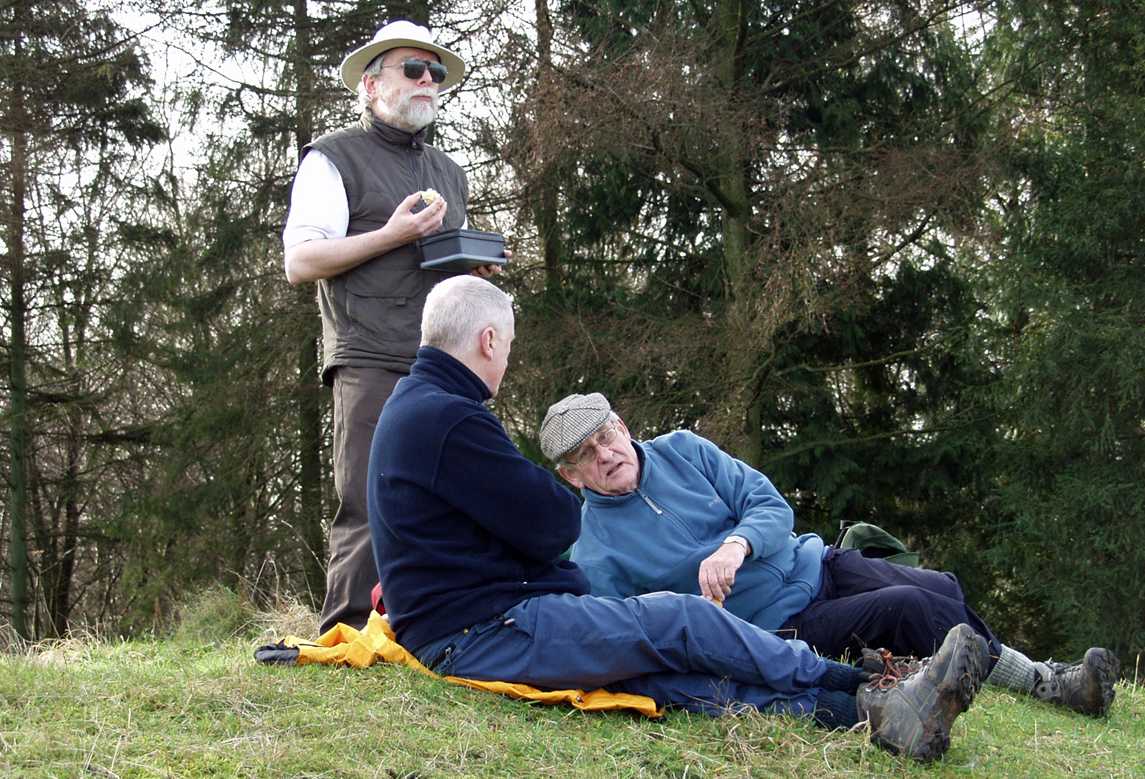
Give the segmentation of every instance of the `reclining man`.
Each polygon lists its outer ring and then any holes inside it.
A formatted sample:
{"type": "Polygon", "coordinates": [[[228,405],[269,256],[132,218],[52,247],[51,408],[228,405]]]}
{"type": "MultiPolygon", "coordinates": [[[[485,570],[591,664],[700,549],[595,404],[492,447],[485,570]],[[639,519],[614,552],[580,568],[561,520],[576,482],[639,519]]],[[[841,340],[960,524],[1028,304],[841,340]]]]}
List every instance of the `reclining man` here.
{"type": "Polygon", "coordinates": [[[663,590],[701,595],[764,630],[787,630],[826,656],[859,656],[864,647],[886,647],[897,653],[923,657],[931,653],[955,624],[967,623],[989,642],[991,661],[987,680],[1092,716],[1107,714],[1119,674],[1119,660],[1105,648],[1090,648],[1078,664],[1036,662],[1000,641],[967,604],[954,574],[905,567],[825,545],[817,534],[794,535],[792,510],[764,475],[725,453],[705,439],[683,429],[642,443],[634,440],[603,394],[571,395],[549,407],[540,432],[542,452],[556,463],[559,474],[584,494],[581,534],[570,555],[589,579],[593,595],[624,597],[663,590]]]}
{"type": "Polygon", "coordinates": [[[588,582],[578,566],[559,558],[580,533],[580,502],[550,474],[523,456],[484,403],[498,392],[515,334],[510,298],[487,281],[466,275],[441,282],[427,296],[421,323],[422,343],[408,376],[399,380],[378,421],[369,467],[368,510],[384,602],[398,640],[428,667],[442,675],[522,683],[545,689],[604,689],[648,696],[663,705],[716,714],[737,706],[810,717],[825,727],[848,727],[869,716],[873,742],[923,761],[942,755],[949,743],[950,724],[971,704],[989,660],[985,641],[967,625],[953,626],[923,669],[888,689],[869,683],[870,673],[819,657],[800,641],[783,641],[697,596],[665,593],[620,599],[588,596],[588,582]]]}

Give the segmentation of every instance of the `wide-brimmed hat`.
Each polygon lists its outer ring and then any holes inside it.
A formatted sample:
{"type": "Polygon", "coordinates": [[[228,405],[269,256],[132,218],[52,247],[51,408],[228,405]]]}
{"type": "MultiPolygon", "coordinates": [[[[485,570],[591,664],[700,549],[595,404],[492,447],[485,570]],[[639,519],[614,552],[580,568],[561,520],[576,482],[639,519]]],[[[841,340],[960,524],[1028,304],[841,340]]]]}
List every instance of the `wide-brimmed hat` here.
{"type": "Polygon", "coordinates": [[[542,452],[546,457],[555,462],[569,452],[575,449],[610,418],[611,408],[606,398],[600,393],[591,393],[586,395],[578,394],[570,395],[554,404],[548,410],[540,428],[540,440],[542,452]]]}
{"type": "Polygon", "coordinates": [[[365,68],[374,58],[391,49],[410,47],[436,53],[447,69],[447,75],[438,88],[444,92],[460,83],[465,70],[465,63],[458,55],[437,44],[428,28],[404,19],[387,23],[377,31],[369,43],[354,50],[343,60],[340,71],[344,85],[350,90],[356,92],[365,68]]]}

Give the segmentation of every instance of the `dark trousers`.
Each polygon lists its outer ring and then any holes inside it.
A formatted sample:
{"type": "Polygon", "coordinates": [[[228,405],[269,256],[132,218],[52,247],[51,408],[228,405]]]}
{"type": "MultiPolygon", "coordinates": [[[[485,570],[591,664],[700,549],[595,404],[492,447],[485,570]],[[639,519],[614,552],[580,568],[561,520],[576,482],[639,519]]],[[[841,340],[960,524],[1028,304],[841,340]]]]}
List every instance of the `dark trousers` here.
{"type": "Polygon", "coordinates": [[[827,656],[838,657],[846,654],[855,659],[863,647],[887,648],[898,654],[909,654],[920,658],[930,656],[939,647],[950,628],[965,622],[988,640],[993,658],[1000,654],[1001,645],[990,629],[966,603],[960,583],[955,574],[891,564],[883,560],[863,557],[859,551],[830,548],[824,561],[822,586],[818,595],[808,607],[788,620],[782,630],[794,630],[796,636],[827,656]]]}
{"type": "Polygon", "coordinates": [[[341,622],[360,629],[365,625],[371,610],[370,590],[379,581],[368,524],[366,489],[368,464],[375,427],[382,408],[402,374],[385,368],[342,367],[334,369],[334,409],[333,452],[335,488],[340,502],[329,532],[330,557],[327,572],[327,589],[321,615],[321,632],[341,622]]]}

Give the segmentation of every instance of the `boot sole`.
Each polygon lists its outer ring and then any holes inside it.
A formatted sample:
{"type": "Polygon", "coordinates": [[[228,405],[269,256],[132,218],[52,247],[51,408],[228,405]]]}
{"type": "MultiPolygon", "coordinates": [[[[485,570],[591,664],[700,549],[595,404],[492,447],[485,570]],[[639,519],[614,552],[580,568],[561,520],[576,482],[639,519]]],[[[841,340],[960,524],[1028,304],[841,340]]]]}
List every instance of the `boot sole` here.
{"type": "Polygon", "coordinates": [[[1099,711],[1083,711],[1087,715],[1097,717],[1106,716],[1115,696],[1114,686],[1120,677],[1120,662],[1111,652],[1097,648],[1090,648],[1086,653],[1084,659],[1085,668],[1092,673],[1100,687],[1102,703],[1099,711]]]}
{"type": "Polygon", "coordinates": [[[929,762],[939,758],[948,750],[950,742],[950,730],[956,718],[969,708],[981,687],[989,661],[988,648],[985,639],[975,633],[968,627],[960,633],[960,640],[966,641],[951,659],[943,679],[936,685],[928,706],[930,713],[922,723],[922,730],[917,739],[904,748],[884,739],[876,732],[871,737],[872,742],[893,754],[905,753],[910,757],[921,762],[929,762]],[[970,641],[961,637],[968,631],[974,636],[970,641]]]}

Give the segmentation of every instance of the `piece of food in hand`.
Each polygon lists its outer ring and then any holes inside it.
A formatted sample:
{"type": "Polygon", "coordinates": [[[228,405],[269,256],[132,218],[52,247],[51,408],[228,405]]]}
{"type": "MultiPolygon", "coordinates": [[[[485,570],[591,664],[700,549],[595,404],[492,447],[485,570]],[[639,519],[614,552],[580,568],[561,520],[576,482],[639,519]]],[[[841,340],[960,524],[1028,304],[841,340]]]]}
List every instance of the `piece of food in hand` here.
{"type": "Polygon", "coordinates": [[[421,192],[421,199],[427,206],[431,204],[441,197],[437,191],[433,189],[428,189],[421,192]]]}

